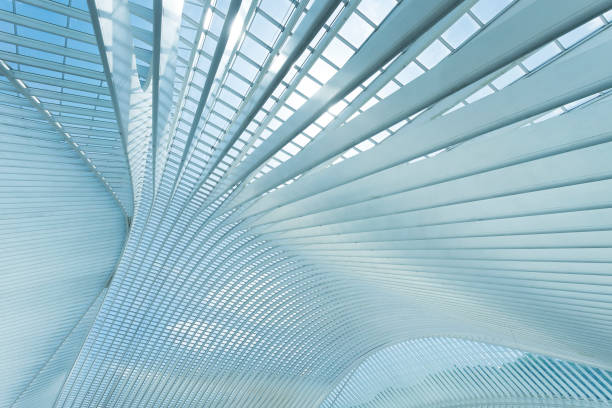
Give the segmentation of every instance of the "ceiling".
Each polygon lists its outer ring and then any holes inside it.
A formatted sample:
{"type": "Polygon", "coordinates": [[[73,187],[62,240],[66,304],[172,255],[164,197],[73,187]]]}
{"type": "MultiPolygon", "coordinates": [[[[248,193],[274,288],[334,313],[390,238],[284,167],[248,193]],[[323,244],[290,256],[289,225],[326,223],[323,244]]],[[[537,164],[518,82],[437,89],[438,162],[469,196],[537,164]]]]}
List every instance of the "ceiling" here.
{"type": "Polygon", "coordinates": [[[0,407],[305,407],[612,406],[612,97],[612,1],[494,0],[299,0],[4,0],[0,5],[0,180],[0,307],[4,327],[0,339],[0,407]]]}

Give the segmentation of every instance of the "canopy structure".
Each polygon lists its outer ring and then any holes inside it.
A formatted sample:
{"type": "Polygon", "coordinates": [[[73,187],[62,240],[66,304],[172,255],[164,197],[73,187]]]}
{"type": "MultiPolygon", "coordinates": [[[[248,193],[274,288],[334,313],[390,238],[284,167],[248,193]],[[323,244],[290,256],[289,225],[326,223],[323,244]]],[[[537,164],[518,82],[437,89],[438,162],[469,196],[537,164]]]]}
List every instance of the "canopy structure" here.
{"type": "Polygon", "coordinates": [[[612,407],[612,0],[5,0],[0,3],[0,349],[0,408],[142,407],[612,407]]]}

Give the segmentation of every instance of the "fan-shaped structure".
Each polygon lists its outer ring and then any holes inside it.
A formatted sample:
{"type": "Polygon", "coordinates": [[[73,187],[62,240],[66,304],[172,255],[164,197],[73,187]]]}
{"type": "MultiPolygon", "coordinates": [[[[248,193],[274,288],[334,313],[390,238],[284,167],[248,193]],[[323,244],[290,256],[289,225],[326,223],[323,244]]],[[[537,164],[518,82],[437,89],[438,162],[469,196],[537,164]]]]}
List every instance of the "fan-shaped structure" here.
{"type": "Polygon", "coordinates": [[[0,407],[427,407],[500,406],[612,407],[612,29],[612,0],[342,0],[8,0],[0,4],[0,304],[3,325],[0,337],[0,407]]]}

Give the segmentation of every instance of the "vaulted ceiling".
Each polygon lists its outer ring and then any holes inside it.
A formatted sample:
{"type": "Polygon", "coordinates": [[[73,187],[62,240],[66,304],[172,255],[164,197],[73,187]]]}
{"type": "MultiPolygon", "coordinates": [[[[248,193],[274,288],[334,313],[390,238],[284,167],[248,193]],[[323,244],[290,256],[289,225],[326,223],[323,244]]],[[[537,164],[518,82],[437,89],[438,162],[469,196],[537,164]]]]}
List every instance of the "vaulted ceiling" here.
{"type": "Polygon", "coordinates": [[[422,407],[505,406],[612,407],[612,69],[612,0],[5,0],[0,3],[0,255],[0,407],[422,407]]]}

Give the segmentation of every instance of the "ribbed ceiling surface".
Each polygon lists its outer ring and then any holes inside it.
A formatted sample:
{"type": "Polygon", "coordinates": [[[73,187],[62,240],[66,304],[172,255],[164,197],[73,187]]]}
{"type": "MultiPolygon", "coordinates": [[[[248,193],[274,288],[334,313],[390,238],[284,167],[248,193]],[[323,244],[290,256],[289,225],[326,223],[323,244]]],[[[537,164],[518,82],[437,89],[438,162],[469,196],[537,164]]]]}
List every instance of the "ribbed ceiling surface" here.
{"type": "Polygon", "coordinates": [[[612,406],[612,60],[612,0],[303,0],[6,0],[0,4],[0,250],[2,254],[0,302],[5,328],[0,336],[0,407],[404,407],[612,406]]]}
{"type": "Polygon", "coordinates": [[[453,338],[425,338],[403,342],[377,351],[361,361],[335,387],[322,404],[321,408],[344,407],[395,407],[469,406],[473,407],[552,406],[580,407],[593,406],[607,407],[612,396],[610,372],[573,363],[498,346],[453,338]]]}

